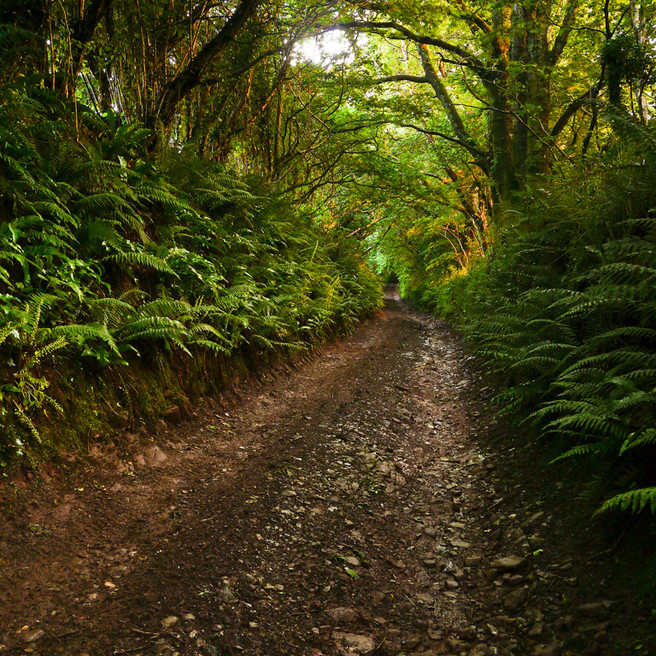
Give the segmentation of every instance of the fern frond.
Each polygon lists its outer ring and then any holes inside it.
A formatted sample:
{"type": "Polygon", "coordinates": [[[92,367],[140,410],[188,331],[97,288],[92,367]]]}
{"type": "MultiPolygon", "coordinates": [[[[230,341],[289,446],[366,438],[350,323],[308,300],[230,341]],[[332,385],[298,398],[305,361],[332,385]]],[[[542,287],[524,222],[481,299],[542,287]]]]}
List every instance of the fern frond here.
{"type": "Polygon", "coordinates": [[[193,313],[193,307],[183,301],[166,298],[160,298],[143,305],[138,309],[138,314],[143,317],[155,317],[162,316],[172,318],[178,318],[180,315],[193,313]]]}
{"type": "Polygon", "coordinates": [[[598,347],[606,342],[622,341],[631,339],[646,340],[653,340],[656,344],[656,329],[647,327],[626,325],[605,331],[597,335],[592,335],[589,340],[589,344],[598,347]]]}
{"type": "Polygon", "coordinates": [[[233,350],[229,346],[225,346],[214,341],[205,339],[197,339],[193,341],[193,345],[208,349],[218,353],[230,354],[233,350]]]}
{"type": "Polygon", "coordinates": [[[613,415],[600,416],[597,414],[591,414],[579,413],[558,418],[553,420],[547,424],[547,428],[554,430],[559,430],[568,429],[585,435],[589,434],[615,436],[622,436],[622,430],[621,425],[618,425],[618,418],[613,415]]]}
{"type": "Polygon", "coordinates": [[[643,446],[650,446],[656,444],[656,428],[648,428],[638,432],[631,433],[621,446],[619,453],[619,455],[623,455],[626,451],[643,446]]]}
{"type": "Polygon", "coordinates": [[[583,358],[571,365],[561,373],[561,377],[564,378],[583,369],[590,367],[600,366],[603,370],[613,366],[619,366],[627,368],[650,366],[656,367],[656,354],[649,354],[642,350],[625,348],[623,349],[617,349],[583,358]]]}
{"type": "Polygon", "coordinates": [[[656,511],[656,487],[651,487],[647,488],[643,488],[619,494],[606,501],[602,505],[596,512],[596,514],[601,514],[613,511],[629,511],[635,514],[643,511],[648,507],[653,516],[656,511]]]}
{"type": "Polygon", "coordinates": [[[135,314],[136,310],[133,305],[120,299],[108,297],[106,298],[88,300],[87,302],[91,315],[100,318],[100,323],[106,326],[115,327],[127,318],[135,314]]]}
{"type": "Polygon", "coordinates": [[[551,461],[552,464],[572,457],[585,455],[598,454],[603,450],[603,443],[594,443],[592,444],[585,444],[574,447],[559,455],[551,461]]]}
{"type": "Polygon", "coordinates": [[[13,324],[9,324],[4,327],[0,329],[0,345],[2,345],[9,335],[16,332],[16,328],[13,324]]]}
{"type": "Polygon", "coordinates": [[[183,323],[166,317],[158,316],[138,318],[117,331],[117,336],[120,341],[131,341],[147,339],[155,339],[171,337],[178,338],[185,333],[185,327],[183,323]]]}
{"type": "Polygon", "coordinates": [[[107,257],[104,260],[116,262],[124,266],[132,266],[136,265],[141,267],[150,268],[160,272],[169,274],[178,277],[178,275],[165,260],[151,254],[142,252],[121,252],[107,257]]]}
{"type": "Polygon", "coordinates": [[[58,350],[67,346],[67,340],[62,336],[36,350],[30,358],[28,362],[30,364],[38,362],[58,350]]]}
{"type": "Polygon", "coordinates": [[[32,436],[37,443],[41,443],[41,435],[31,418],[27,415],[23,409],[18,403],[14,401],[14,411],[21,422],[29,431],[32,436]]]}
{"type": "Polygon", "coordinates": [[[66,342],[76,338],[80,338],[84,340],[96,338],[104,342],[118,355],[119,351],[116,342],[109,331],[107,325],[103,324],[95,324],[89,323],[87,324],[70,324],[53,328],[50,334],[54,337],[60,335],[66,342]]]}

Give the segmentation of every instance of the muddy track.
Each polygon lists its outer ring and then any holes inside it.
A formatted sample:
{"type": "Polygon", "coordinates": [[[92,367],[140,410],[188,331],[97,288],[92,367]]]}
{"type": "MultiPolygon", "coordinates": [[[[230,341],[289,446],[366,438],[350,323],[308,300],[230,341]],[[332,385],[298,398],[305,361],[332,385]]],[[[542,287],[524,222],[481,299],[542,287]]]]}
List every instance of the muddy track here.
{"type": "Polygon", "coordinates": [[[538,556],[552,527],[550,516],[525,504],[516,512],[496,488],[493,459],[481,450],[480,434],[487,429],[475,378],[467,367],[468,358],[451,332],[435,320],[409,311],[391,297],[384,311],[349,338],[324,350],[317,358],[250,391],[243,389],[240,401],[204,402],[193,421],[169,427],[149,445],[135,439],[127,450],[98,453],[96,459],[51,472],[52,479],[16,494],[5,484],[0,542],[0,652],[99,656],[124,654],[161,655],[289,655],[399,654],[538,655],[613,653],[616,607],[596,590],[575,602],[566,571],[540,563],[538,556]]]}

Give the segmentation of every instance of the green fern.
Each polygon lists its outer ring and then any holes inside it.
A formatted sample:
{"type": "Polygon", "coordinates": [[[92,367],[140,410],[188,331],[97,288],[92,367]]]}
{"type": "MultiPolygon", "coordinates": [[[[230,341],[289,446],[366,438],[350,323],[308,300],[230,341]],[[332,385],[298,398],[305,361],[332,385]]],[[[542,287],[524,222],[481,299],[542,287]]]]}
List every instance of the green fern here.
{"type": "Polygon", "coordinates": [[[572,457],[582,456],[597,455],[606,451],[606,445],[602,442],[598,442],[596,443],[579,445],[572,448],[561,454],[552,460],[552,464],[572,457]]]}
{"type": "MultiPolygon", "coordinates": [[[[653,480],[653,473],[646,468],[656,448],[656,219],[635,208],[656,207],[656,177],[653,166],[618,168],[614,165],[585,175],[595,182],[579,184],[584,191],[573,200],[573,184],[551,191],[543,210],[532,206],[526,209],[530,230],[513,234],[495,261],[488,262],[485,274],[479,274],[487,287],[475,291],[462,303],[470,322],[464,326],[469,340],[488,368],[509,388],[495,398],[503,409],[531,426],[531,431],[566,445],[557,461],[577,456],[588,461],[591,475],[606,479],[608,486],[629,488],[641,480],[653,480]],[[623,188],[633,189],[630,199],[623,188]]],[[[652,487],[615,496],[603,507],[637,512],[651,502],[652,487]]],[[[635,146],[650,162],[656,161],[653,131],[647,130],[651,138],[635,146]]]]}
{"type": "Polygon", "coordinates": [[[121,252],[104,258],[110,262],[115,262],[127,267],[137,266],[151,269],[177,277],[175,272],[165,260],[149,253],[141,252],[121,252]]]}
{"type": "Polygon", "coordinates": [[[80,103],[74,108],[46,89],[31,89],[31,98],[20,88],[0,88],[0,195],[3,199],[0,241],[0,311],[7,322],[0,331],[1,354],[15,366],[13,379],[0,385],[2,421],[14,422],[0,430],[0,450],[20,451],[13,439],[25,431],[25,442],[35,442],[46,412],[54,407],[43,372],[59,359],[112,367],[112,377],[141,354],[153,352],[159,359],[174,353],[190,358],[207,351],[226,354],[236,350],[303,349],[330,330],[347,326],[379,304],[381,296],[376,278],[364,268],[355,243],[326,231],[287,202],[258,193],[221,165],[201,160],[190,151],[163,148],[154,161],[143,148],[149,133],[140,124],[130,124],[111,112],[101,118],[80,103]]]}
{"type": "Polygon", "coordinates": [[[630,512],[636,514],[641,512],[648,508],[653,516],[656,512],[656,487],[650,487],[648,488],[643,488],[619,494],[604,502],[598,510],[596,514],[601,514],[616,511],[630,512]]]}
{"type": "Polygon", "coordinates": [[[620,456],[632,449],[645,446],[652,446],[656,445],[656,428],[647,428],[630,434],[623,443],[620,449],[619,454],[620,456]]]}

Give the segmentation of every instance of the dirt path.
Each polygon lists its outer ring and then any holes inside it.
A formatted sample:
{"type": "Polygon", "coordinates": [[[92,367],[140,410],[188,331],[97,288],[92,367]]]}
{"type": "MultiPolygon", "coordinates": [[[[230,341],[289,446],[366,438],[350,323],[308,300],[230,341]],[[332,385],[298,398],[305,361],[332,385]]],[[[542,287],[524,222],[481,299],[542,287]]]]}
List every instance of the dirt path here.
{"type": "Polygon", "coordinates": [[[392,298],[385,311],[350,338],[326,350],[316,359],[249,392],[239,402],[203,404],[194,420],[166,430],[151,446],[133,442],[130,452],[100,456],[105,472],[94,462],[53,473],[54,479],[15,496],[5,484],[0,543],[0,653],[87,656],[129,654],[156,655],[399,655],[466,654],[470,656],[599,654],[613,641],[612,605],[592,589],[583,594],[590,607],[581,609],[559,591],[573,586],[561,564],[545,567],[538,563],[551,518],[529,506],[502,514],[498,507],[509,502],[495,488],[492,460],[477,446],[474,424],[483,422],[466,356],[451,333],[433,319],[407,311],[392,298]]]}

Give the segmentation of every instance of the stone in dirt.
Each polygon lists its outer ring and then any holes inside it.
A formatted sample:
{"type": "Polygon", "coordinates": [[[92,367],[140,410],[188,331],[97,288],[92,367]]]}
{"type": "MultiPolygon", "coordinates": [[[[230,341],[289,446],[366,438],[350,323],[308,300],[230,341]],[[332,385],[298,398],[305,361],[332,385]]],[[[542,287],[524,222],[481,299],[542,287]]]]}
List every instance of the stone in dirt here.
{"type": "Polygon", "coordinates": [[[473,648],[468,654],[468,656],[489,656],[494,653],[487,645],[481,644],[473,648]]]}
{"type": "Polygon", "coordinates": [[[525,582],[526,578],[523,576],[519,574],[510,575],[506,574],[507,575],[504,575],[508,577],[507,581],[510,585],[517,586],[515,585],[520,585],[525,582]]]}
{"type": "Polygon", "coordinates": [[[374,651],[376,647],[374,640],[368,636],[357,634],[335,631],[332,636],[341,652],[344,656],[351,656],[357,654],[367,654],[374,651]]]}
{"type": "Polygon", "coordinates": [[[416,634],[405,635],[401,640],[401,645],[406,649],[414,652],[421,644],[422,640],[421,636],[416,634]]]}
{"type": "Polygon", "coordinates": [[[595,638],[600,638],[605,636],[610,626],[610,621],[606,621],[598,624],[592,625],[584,626],[580,628],[580,633],[593,634],[595,638]]]}
{"type": "Polygon", "coordinates": [[[528,587],[524,586],[525,587],[518,588],[512,591],[504,600],[503,604],[505,609],[511,611],[517,610],[526,600],[528,596],[528,587]]]}
{"type": "Polygon", "coordinates": [[[225,603],[229,603],[231,604],[236,602],[237,598],[228,585],[226,584],[220,592],[220,597],[225,603]]]}
{"type": "Polygon", "coordinates": [[[447,645],[451,652],[452,653],[460,653],[461,650],[467,647],[466,643],[458,639],[454,638],[449,638],[447,641],[447,645]]]}
{"type": "Polygon", "coordinates": [[[150,467],[154,467],[158,466],[162,464],[168,460],[168,458],[164,452],[157,446],[151,446],[144,451],[143,458],[146,465],[150,467]]]}
{"type": "Polygon", "coordinates": [[[577,607],[576,611],[577,615],[585,617],[602,617],[608,614],[612,603],[608,601],[600,601],[598,602],[594,602],[583,604],[577,607]]]}
{"type": "Polygon", "coordinates": [[[528,634],[528,635],[532,637],[536,637],[542,635],[544,628],[543,624],[541,623],[536,623],[530,630],[528,634]]]}
{"type": "Polygon", "coordinates": [[[598,643],[592,642],[592,643],[587,644],[580,656],[598,656],[600,653],[601,647],[598,643]]]}
{"type": "Polygon", "coordinates": [[[336,622],[342,624],[348,624],[357,622],[360,617],[359,613],[355,609],[347,607],[338,607],[336,608],[329,609],[325,612],[336,622]]]}
{"type": "Polygon", "coordinates": [[[377,463],[374,470],[384,475],[390,474],[394,469],[393,464],[388,462],[382,461],[377,463]]]}
{"type": "Polygon", "coordinates": [[[23,638],[25,642],[30,643],[36,642],[45,636],[45,631],[41,629],[36,629],[32,630],[29,630],[23,634],[23,638]]]}
{"type": "Polygon", "coordinates": [[[522,522],[522,526],[526,527],[530,526],[534,524],[544,517],[545,514],[544,511],[538,511],[530,517],[522,522]]]}
{"type": "Polygon", "coordinates": [[[538,645],[533,652],[533,656],[557,656],[561,653],[561,649],[558,643],[555,642],[549,645],[538,645]]]}
{"type": "Polygon", "coordinates": [[[176,624],[178,623],[179,619],[177,616],[172,615],[167,617],[161,622],[162,628],[166,629],[170,628],[176,624]]]}
{"type": "Polygon", "coordinates": [[[167,420],[173,424],[177,424],[180,423],[181,417],[181,411],[179,405],[173,405],[166,411],[165,416],[167,420]]]}
{"type": "Polygon", "coordinates": [[[467,626],[457,629],[457,634],[460,638],[464,640],[471,641],[475,640],[477,636],[476,632],[474,628],[467,626]]]}
{"type": "Polygon", "coordinates": [[[515,556],[508,556],[506,557],[499,558],[492,562],[492,567],[496,570],[503,572],[515,571],[522,568],[526,562],[526,558],[515,556]]]}

